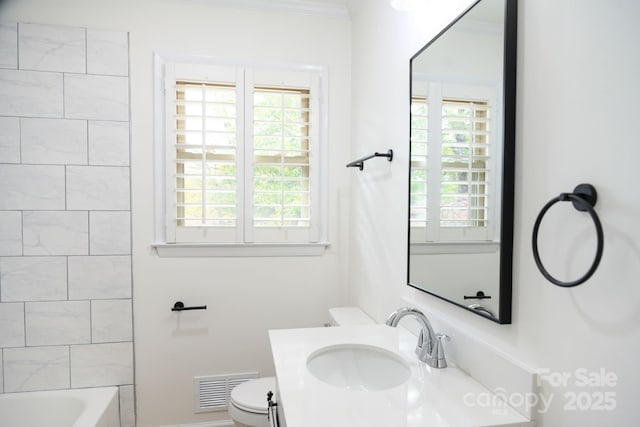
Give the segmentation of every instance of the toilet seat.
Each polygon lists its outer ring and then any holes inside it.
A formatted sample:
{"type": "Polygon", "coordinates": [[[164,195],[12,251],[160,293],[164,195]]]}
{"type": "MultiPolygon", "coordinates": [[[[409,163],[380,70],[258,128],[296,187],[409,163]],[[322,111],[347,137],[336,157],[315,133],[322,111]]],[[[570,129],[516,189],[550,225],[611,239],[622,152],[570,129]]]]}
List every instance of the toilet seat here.
{"type": "Polygon", "coordinates": [[[235,420],[250,426],[268,426],[267,415],[268,410],[267,399],[267,392],[271,391],[275,392],[276,384],[275,377],[265,377],[248,381],[238,385],[232,390],[228,408],[230,416],[235,420]]]}

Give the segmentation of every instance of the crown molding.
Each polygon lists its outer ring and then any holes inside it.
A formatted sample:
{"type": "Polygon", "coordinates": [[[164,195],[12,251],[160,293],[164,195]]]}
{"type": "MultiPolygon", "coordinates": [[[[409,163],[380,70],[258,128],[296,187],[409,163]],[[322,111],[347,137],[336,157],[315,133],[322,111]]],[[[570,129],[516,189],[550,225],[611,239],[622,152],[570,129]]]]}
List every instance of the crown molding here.
{"type": "Polygon", "coordinates": [[[199,2],[224,7],[246,9],[287,12],[300,14],[329,16],[349,19],[349,13],[347,5],[345,4],[313,0],[194,0],[199,2]]]}

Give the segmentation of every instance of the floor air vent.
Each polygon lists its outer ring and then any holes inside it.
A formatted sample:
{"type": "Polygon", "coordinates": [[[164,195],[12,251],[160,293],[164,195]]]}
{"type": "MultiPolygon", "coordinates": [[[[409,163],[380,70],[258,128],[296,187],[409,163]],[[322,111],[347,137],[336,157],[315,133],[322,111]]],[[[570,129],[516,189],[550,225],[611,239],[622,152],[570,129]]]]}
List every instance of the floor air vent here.
{"type": "Polygon", "coordinates": [[[194,385],[195,413],[205,412],[226,410],[230,397],[231,392],[235,386],[252,379],[257,378],[257,372],[253,373],[231,374],[213,376],[202,376],[194,377],[194,385]]]}

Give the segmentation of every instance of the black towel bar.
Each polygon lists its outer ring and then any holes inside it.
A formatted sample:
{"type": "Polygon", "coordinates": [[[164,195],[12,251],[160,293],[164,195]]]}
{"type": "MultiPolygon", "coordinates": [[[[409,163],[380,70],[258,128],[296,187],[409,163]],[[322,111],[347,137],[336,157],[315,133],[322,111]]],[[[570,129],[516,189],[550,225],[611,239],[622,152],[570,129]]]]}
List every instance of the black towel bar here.
{"type": "Polygon", "coordinates": [[[171,309],[171,311],[178,311],[199,310],[206,310],[207,306],[206,305],[202,306],[195,306],[185,307],[183,302],[179,301],[177,301],[171,309]]]}
{"type": "Polygon", "coordinates": [[[347,164],[346,167],[358,167],[361,172],[364,168],[364,162],[370,159],[377,157],[386,157],[390,163],[393,159],[393,150],[389,149],[386,153],[381,153],[375,152],[375,153],[356,160],[347,164]]]}

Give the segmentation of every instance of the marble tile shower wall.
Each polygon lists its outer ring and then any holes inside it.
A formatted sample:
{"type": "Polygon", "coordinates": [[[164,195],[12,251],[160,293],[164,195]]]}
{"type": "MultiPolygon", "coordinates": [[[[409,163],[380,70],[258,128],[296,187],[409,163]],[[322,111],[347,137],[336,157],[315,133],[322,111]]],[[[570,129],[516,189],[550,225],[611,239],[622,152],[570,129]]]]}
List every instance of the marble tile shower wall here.
{"type": "Polygon", "coordinates": [[[120,389],[122,426],[134,425],[130,198],[128,33],[70,27],[0,22],[0,365],[0,392],[14,392],[118,385],[120,389]]]}

